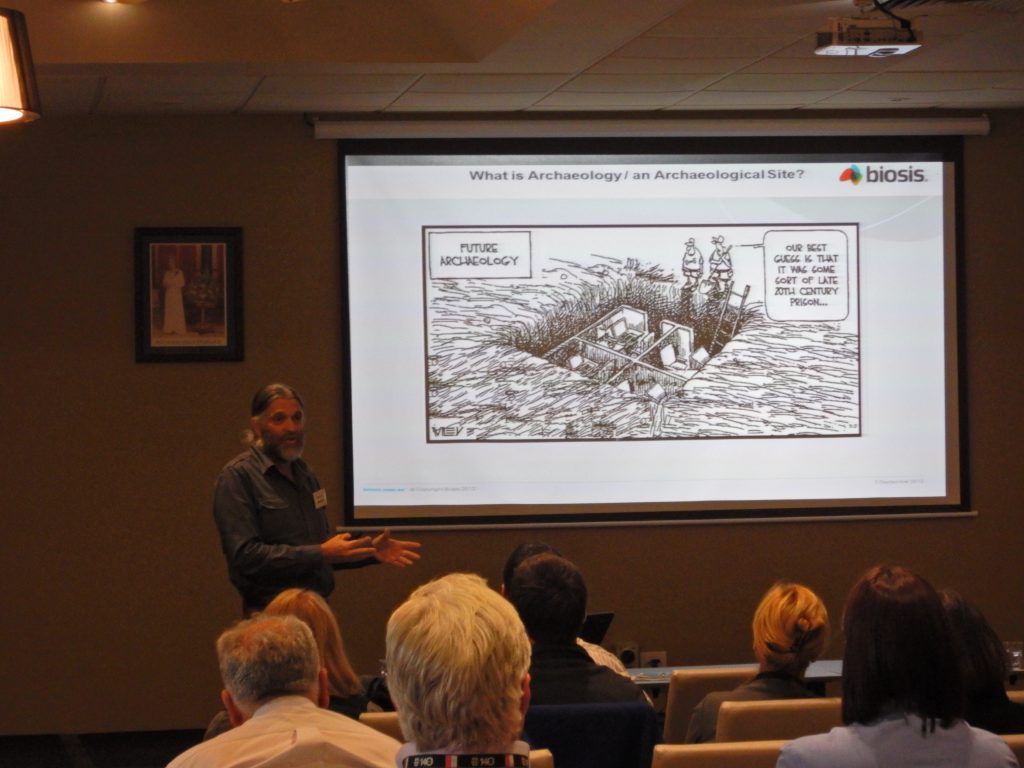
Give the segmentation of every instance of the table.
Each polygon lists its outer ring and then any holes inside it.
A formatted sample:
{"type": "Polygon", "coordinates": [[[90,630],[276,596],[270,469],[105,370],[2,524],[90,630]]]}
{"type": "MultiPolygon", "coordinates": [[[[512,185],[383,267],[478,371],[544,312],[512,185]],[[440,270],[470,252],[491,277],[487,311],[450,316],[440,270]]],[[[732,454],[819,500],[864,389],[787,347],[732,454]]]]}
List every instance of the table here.
{"type": "MultiPolygon", "coordinates": [[[[674,669],[719,669],[724,670],[731,669],[741,669],[751,666],[752,662],[744,664],[699,665],[632,668],[626,669],[630,677],[640,688],[650,688],[655,689],[668,686],[674,669]]],[[[842,660],[838,659],[814,661],[810,664],[805,675],[805,681],[815,687],[823,687],[826,683],[841,680],[842,660]]]]}

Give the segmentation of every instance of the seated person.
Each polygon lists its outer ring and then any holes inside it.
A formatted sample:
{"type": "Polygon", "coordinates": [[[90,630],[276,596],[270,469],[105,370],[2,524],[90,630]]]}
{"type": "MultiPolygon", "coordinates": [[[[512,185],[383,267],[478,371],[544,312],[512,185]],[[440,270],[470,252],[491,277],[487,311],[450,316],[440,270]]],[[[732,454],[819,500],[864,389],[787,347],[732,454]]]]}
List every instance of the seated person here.
{"type": "Polygon", "coordinates": [[[175,758],[167,768],[240,768],[244,766],[289,766],[326,764],[340,768],[392,768],[399,742],[354,720],[326,709],[329,696],[326,670],[322,668],[314,637],[308,625],[293,616],[261,616],[241,622],[221,634],[217,642],[217,652],[224,688],[221,696],[233,729],[193,747],[175,758]]]}
{"type": "MultiPolygon", "coordinates": [[[[323,666],[327,672],[329,691],[328,708],[341,714],[357,719],[363,711],[380,711],[385,708],[371,701],[363,683],[353,670],[345,652],[340,629],[333,612],[324,598],[317,593],[308,589],[290,588],[278,594],[263,611],[263,615],[293,615],[305,622],[313,632],[323,666]]],[[[222,711],[210,722],[203,740],[219,735],[231,727],[226,712],[222,711]]]]}
{"type": "Polygon", "coordinates": [[[1010,768],[1018,765],[1011,749],[1000,737],[968,725],[962,718],[963,692],[955,642],[939,595],[927,581],[908,569],[896,566],[877,566],[868,570],[849,592],[843,616],[844,651],[842,685],[842,718],[845,725],[831,729],[828,733],[806,736],[786,743],[781,749],[776,768],[881,768],[910,766],[986,768],[1010,768]]]}
{"type": "Polygon", "coordinates": [[[571,562],[554,554],[539,554],[527,558],[515,569],[507,586],[507,597],[519,614],[533,645],[530,668],[532,703],[540,705],[647,701],[643,691],[631,681],[605,667],[596,664],[576,642],[585,617],[587,590],[581,573],[571,562]]]}
{"type": "MultiPolygon", "coordinates": [[[[502,595],[508,596],[507,585],[511,580],[512,575],[519,564],[529,557],[534,555],[548,553],[561,556],[560,552],[546,543],[538,542],[527,542],[519,545],[510,553],[504,565],[502,573],[502,583],[500,589],[502,595]]],[[[629,674],[624,666],[617,656],[599,645],[585,641],[577,636],[576,641],[579,646],[584,649],[595,663],[604,666],[621,675],[628,678],[629,674]]]]}
{"type": "Polygon", "coordinates": [[[963,675],[965,688],[965,707],[964,718],[970,725],[998,734],[1024,733],[1024,704],[1012,701],[1008,698],[1005,687],[1009,671],[1003,643],[977,606],[950,589],[940,593],[954,636],[958,642],[959,665],[963,675]]]}
{"type": "Polygon", "coordinates": [[[432,581],[416,589],[391,615],[386,630],[386,662],[390,691],[397,708],[401,729],[410,742],[402,747],[396,760],[398,766],[434,765],[529,766],[529,746],[519,739],[530,694],[529,662],[530,647],[526,632],[513,607],[477,575],[455,573],[432,581]]]}
{"type": "Polygon", "coordinates": [[[775,584],[766,592],[755,611],[752,623],[753,649],[760,670],[754,678],[731,691],[711,692],[699,703],[692,714],[686,738],[687,744],[715,741],[718,712],[723,701],[808,698],[818,696],[805,686],[803,677],[809,664],[820,657],[829,642],[829,622],[826,607],[817,595],[805,586],[783,581],[775,584]]]}

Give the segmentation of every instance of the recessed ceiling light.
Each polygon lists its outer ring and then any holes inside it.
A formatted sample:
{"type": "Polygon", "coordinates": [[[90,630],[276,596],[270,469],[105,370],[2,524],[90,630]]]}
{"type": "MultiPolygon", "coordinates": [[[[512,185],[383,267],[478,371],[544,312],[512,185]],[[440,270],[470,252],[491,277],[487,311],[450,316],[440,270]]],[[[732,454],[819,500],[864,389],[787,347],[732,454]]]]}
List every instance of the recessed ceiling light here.
{"type": "Polygon", "coordinates": [[[146,2],[146,0],[100,0],[107,4],[140,4],[146,2]]]}

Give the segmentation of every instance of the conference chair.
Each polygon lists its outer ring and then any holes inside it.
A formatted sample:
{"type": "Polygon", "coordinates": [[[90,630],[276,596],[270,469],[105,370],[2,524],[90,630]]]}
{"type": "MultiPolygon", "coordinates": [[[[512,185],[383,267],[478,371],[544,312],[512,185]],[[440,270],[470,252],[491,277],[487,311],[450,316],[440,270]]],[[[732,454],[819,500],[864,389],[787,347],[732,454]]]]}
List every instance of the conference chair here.
{"type": "Polygon", "coordinates": [[[557,768],[650,768],[653,746],[659,741],[660,731],[657,714],[647,702],[618,703],[549,705],[533,705],[528,708],[525,718],[523,738],[533,749],[547,749],[551,751],[557,768]]]}
{"type": "Polygon", "coordinates": [[[656,746],[653,753],[652,768],[774,768],[784,740],[722,743],[713,742],[697,744],[664,744],[656,746]]]}
{"type": "Polygon", "coordinates": [[[397,712],[364,712],[359,715],[359,722],[394,738],[400,742],[404,742],[405,739],[401,731],[397,712]]]}
{"type": "Polygon", "coordinates": [[[691,716],[698,703],[709,693],[717,691],[731,690],[754,677],[758,672],[758,665],[752,664],[685,668],[673,670],[670,680],[665,712],[664,735],[664,742],[668,744],[679,744],[684,743],[691,716]]]}
{"type": "Polygon", "coordinates": [[[757,741],[782,739],[788,740],[811,734],[825,733],[834,727],[842,725],[840,698],[813,698],[809,699],[788,699],[733,701],[722,702],[716,726],[716,741],[721,742],[757,741]]]}
{"type": "Polygon", "coordinates": [[[1001,736],[1001,737],[1008,745],[1021,765],[1024,765],[1024,734],[1010,734],[1001,736]]]}

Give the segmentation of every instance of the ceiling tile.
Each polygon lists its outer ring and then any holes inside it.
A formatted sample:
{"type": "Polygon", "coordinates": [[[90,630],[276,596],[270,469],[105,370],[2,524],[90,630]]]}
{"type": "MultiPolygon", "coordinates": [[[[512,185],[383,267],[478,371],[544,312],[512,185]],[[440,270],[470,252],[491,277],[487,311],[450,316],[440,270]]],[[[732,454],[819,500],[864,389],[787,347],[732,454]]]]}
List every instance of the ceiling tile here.
{"type": "Polygon", "coordinates": [[[99,76],[85,76],[63,75],[50,76],[38,73],[37,82],[43,115],[86,114],[90,112],[94,104],[98,100],[103,82],[103,78],[99,76]]]}
{"type": "Polygon", "coordinates": [[[536,105],[548,108],[554,107],[579,109],[584,108],[603,109],[616,108],[654,109],[670,105],[685,97],[687,93],[583,93],[560,90],[545,98],[536,105]]]}
{"type": "Polygon", "coordinates": [[[462,93],[466,94],[479,93],[489,94],[544,93],[563,84],[570,76],[566,74],[539,75],[535,74],[496,74],[476,75],[458,74],[456,75],[426,75],[419,79],[411,90],[418,93],[462,93]]]}
{"type": "Polygon", "coordinates": [[[528,107],[544,96],[546,92],[528,93],[425,93],[410,91],[399,97],[392,105],[392,109],[429,109],[441,111],[450,110],[471,110],[475,108],[483,110],[520,110],[528,107]]]}
{"type": "Polygon", "coordinates": [[[240,76],[206,77],[200,80],[188,75],[181,74],[169,75],[139,73],[132,75],[113,75],[107,78],[102,97],[96,111],[102,113],[111,113],[139,111],[164,112],[186,111],[195,112],[233,112],[241,109],[259,82],[259,78],[240,76]]]}
{"type": "Polygon", "coordinates": [[[625,94],[641,92],[650,93],[676,93],[700,90],[717,80],[715,76],[688,74],[653,74],[642,75],[628,74],[588,74],[578,76],[561,88],[560,92],[599,93],[618,93],[625,94]]]}
{"type": "Polygon", "coordinates": [[[850,87],[864,80],[865,75],[861,73],[817,73],[795,74],[757,74],[737,73],[729,76],[713,84],[710,89],[754,92],[759,91],[834,91],[850,87]]]}

